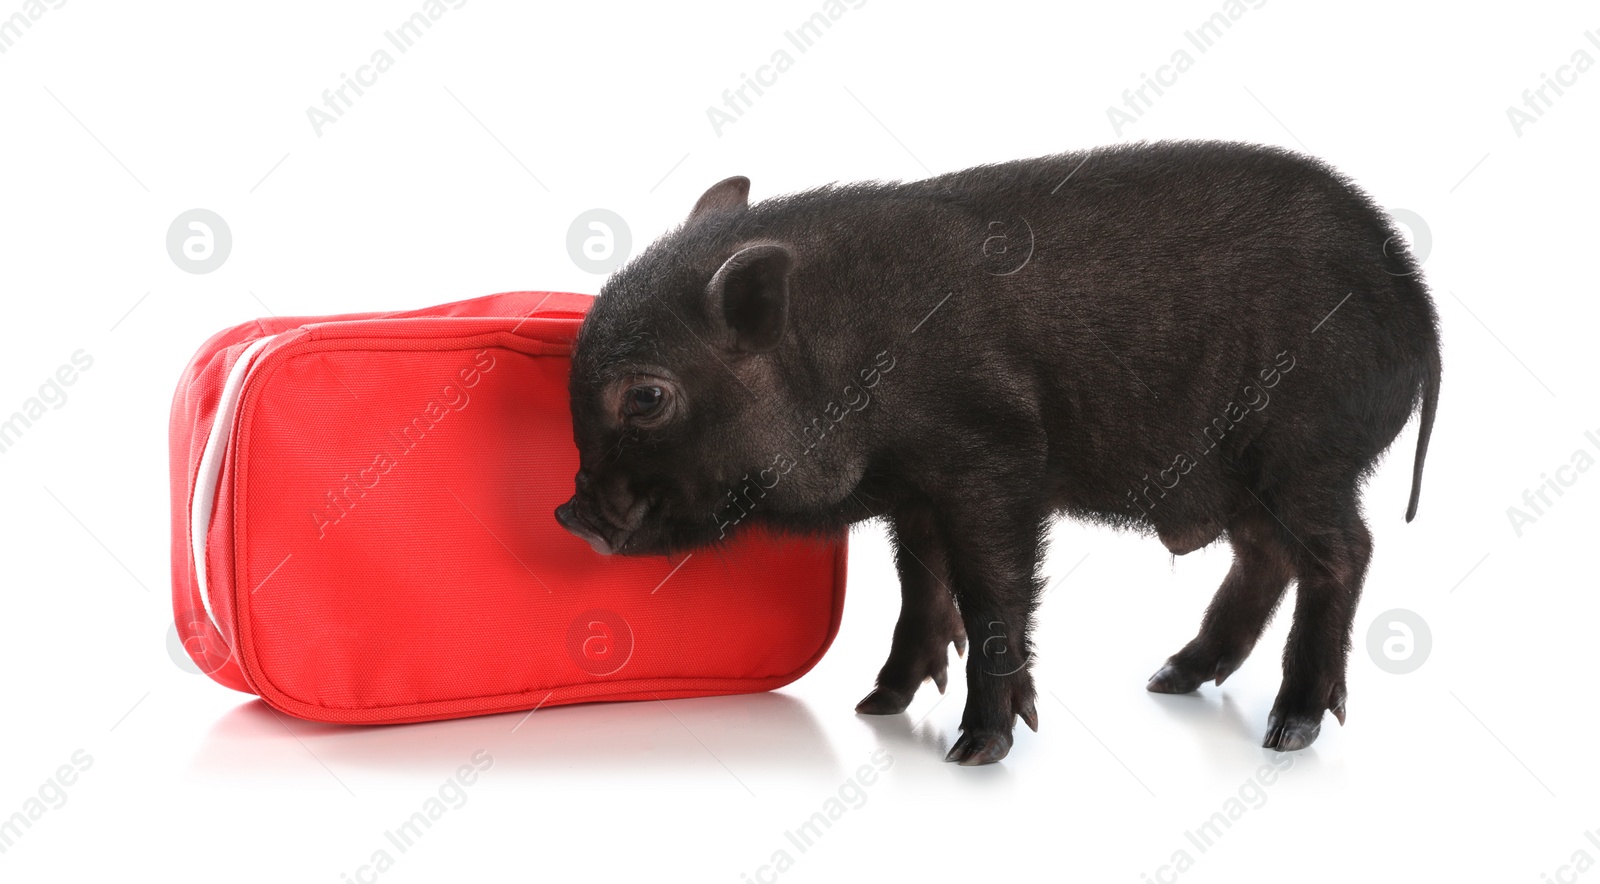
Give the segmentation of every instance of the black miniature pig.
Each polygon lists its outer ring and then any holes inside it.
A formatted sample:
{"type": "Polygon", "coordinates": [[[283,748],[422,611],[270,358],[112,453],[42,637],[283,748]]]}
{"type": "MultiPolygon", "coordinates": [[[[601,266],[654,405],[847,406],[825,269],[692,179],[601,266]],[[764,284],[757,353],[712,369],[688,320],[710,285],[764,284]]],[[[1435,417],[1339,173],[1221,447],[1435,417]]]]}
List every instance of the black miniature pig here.
{"type": "Polygon", "coordinates": [[[861,519],[886,516],[894,541],[903,605],[887,661],[858,712],[899,714],[925,679],[945,689],[948,645],[972,641],[962,733],[946,759],[976,765],[1005,757],[1017,715],[1037,729],[1030,624],[1041,590],[1041,543],[1057,512],[1152,533],[1178,556],[1227,536],[1235,559],[1196,636],[1150,679],[1149,690],[1179,694],[1228,677],[1248,655],[1293,580],[1299,589],[1265,746],[1286,751],[1311,745],[1328,710],[1343,724],[1353,615],[1372,550],[1358,495],[1365,477],[1417,408],[1422,412],[1407,521],[1414,517],[1441,376],[1436,314],[1415,261],[1385,215],[1355,185],[1323,163],[1285,150],[1231,143],[1183,142],[1122,146],[986,166],[914,182],[835,185],[747,205],[748,179],[732,177],[707,190],[686,220],[609,278],[581,328],[572,361],[571,407],[580,462],[575,495],[555,516],[600,553],[665,554],[713,544],[755,522],[786,532],[833,532],[861,519]]]}

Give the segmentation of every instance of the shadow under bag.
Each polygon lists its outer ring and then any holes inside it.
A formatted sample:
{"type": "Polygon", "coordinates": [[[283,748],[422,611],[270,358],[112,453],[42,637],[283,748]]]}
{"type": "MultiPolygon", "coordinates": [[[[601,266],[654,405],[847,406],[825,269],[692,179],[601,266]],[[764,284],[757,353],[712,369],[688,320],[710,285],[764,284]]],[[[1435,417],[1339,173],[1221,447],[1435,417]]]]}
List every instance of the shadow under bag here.
{"type": "Polygon", "coordinates": [[[403,313],[261,319],[220,332],[202,346],[179,382],[170,417],[173,601],[177,631],[190,658],[216,681],[304,719],[355,724],[410,722],[522,710],[585,701],[686,697],[771,690],[799,678],[819,660],[838,630],[845,584],[846,539],[781,541],[752,531],[724,547],[676,559],[600,556],[559,526],[552,511],[569,496],[577,467],[568,402],[569,350],[591,298],[565,293],[512,292],[403,313]]]}

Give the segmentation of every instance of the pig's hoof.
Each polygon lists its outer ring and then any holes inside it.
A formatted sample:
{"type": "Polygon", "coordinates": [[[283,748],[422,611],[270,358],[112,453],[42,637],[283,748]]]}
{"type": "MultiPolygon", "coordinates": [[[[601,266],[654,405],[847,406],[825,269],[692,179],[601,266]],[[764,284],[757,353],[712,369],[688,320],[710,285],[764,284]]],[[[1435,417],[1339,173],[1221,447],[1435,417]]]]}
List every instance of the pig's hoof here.
{"type": "Polygon", "coordinates": [[[1181,694],[1193,692],[1208,680],[1220,685],[1239,667],[1239,661],[1217,660],[1213,662],[1191,662],[1183,659],[1183,653],[1171,659],[1148,681],[1147,690],[1160,693],[1181,694]]]}
{"type": "Polygon", "coordinates": [[[912,699],[912,695],[880,687],[875,689],[855,706],[857,713],[875,715],[889,715],[902,713],[907,709],[912,699]]]}
{"type": "Polygon", "coordinates": [[[898,648],[891,650],[891,659],[879,674],[876,688],[855,706],[856,712],[864,714],[898,714],[906,710],[922,684],[931,680],[942,695],[948,686],[948,645],[953,641],[959,654],[965,650],[966,641],[963,633],[952,639],[940,642],[923,653],[912,658],[911,662],[896,660],[898,648]]]}
{"type": "Polygon", "coordinates": [[[910,704],[920,684],[931,679],[941,694],[945,692],[948,682],[948,668],[944,660],[940,659],[936,664],[930,664],[928,674],[914,684],[884,684],[891,680],[881,675],[879,679],[880,684],[855,706],[857,713],[881,715],[897,714],[905,711],[910,704]]]}
{"type": "Polygon", "coordinates": [[[1323,695],[1328,698],[1323,707],[1313,712],[1305,711],[1307,704],[1284,700],[1281,695],[1269,717],[1269,728],[1263,743],[1264,747],[1286,752],[1303,749],[1311,745],[1319,735],[1325,710],[1332,712],[1340,726],[1345,723],[1348,692],[1341,681],[1323,695]]]}
{"type": "Polygon", "coordinates": [[[1272,715],[1269,719],[1269,727],[1262,747],[1284,752],[1294,751],[1306,748],[1312,744],[1320,733],[1321,724],[1319,712],[1317,717],[1291,715],[1287,716],[1272,715]]]}
{"type": "Polygon", "coordinates": [[[1014,742],[1010,733],[974,731],[963,733],[946,756],[945,761],[958,763],[964,766],[972,766],[993,763],[1005,758],[1014,742]]]}
{"type": "Polygon", "coordinates": [[[1171,694],[1183,694],[1195,691],[1206,678],[1191,671],[1186,670],[1176,664],[1169,662],[1151,677],[1147,685],[1147,691],[1171,694]]]}

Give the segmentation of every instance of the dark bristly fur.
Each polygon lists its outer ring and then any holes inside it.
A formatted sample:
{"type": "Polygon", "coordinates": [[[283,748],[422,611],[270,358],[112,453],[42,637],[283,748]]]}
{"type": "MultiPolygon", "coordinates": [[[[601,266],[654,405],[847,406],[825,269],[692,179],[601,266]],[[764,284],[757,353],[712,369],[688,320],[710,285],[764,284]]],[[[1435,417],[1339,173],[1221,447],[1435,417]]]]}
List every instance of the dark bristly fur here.
{"type": "Polygon", "coordinates": [[[556,516],[602,553],[659,554],[697,548],[758,522],[783,531],[822,532],[877,515],[889,520],[904,601],[888,659],[860,712],[900,713],[927,678],[944,688],[948,646],[970,644],[967,705],[950,759],[969,764],[999,760],[1010,750],[1015,717],[1036,726],[1030,624],[1041,588],[1038,570],[1048,520],[1057,512],[1149,532],[1180,556],[1226,536],[1236,557],[1196,636],[1150,680],[1150,690],[1182,693],[1227,677],[1246,658],[1292,581],[1298,596],[1265,745],[1286,751],[1311,744],[1326,710],[1344,721],[1346,654],[1372,542],[1358,500],[1363,480],[1418,407],[1422,414],[1407,521],[1414,515],[1441,375],[1435,312],[1415,262],[1386,216],[1348,180],[1323,163],[1285,150],[1230,143],[1186,142],[1121,146],[976,168],[916,182],[834,185],[747,205],[748,180],[731,178],[708,190],[687,220],[610,277],[582,328],[573,359],[572,408],[581,465],[575,496],[556,516]]]}

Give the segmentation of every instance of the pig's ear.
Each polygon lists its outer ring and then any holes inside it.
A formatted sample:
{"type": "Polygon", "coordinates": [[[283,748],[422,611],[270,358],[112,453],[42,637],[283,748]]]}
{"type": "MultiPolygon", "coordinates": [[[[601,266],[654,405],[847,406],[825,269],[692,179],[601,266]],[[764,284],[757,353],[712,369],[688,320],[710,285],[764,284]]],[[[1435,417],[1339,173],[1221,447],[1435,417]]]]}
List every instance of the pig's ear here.
{"type": "Polygon", "coordinates": [[[708,306],[712,321],[725,327],[728,347],[743,352],[763,352],[775,348],[785,329],[788,297],[788,277],[793,261],[790,252],[781,245],[765,244],[745,248],[728,259],[712,278],[708,287],[708,306]]]}
{"type": "Polygon", "coordinates": [[[741,176],[734,176],[717,183],[707,190],[699,199],[689,215],[691,220],[706,214],[716,212],[741,212],[747,208],[750,183],[748,178],[741,176]]]}

